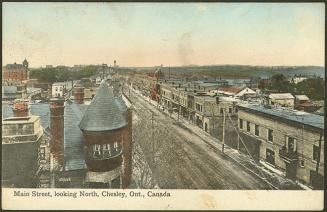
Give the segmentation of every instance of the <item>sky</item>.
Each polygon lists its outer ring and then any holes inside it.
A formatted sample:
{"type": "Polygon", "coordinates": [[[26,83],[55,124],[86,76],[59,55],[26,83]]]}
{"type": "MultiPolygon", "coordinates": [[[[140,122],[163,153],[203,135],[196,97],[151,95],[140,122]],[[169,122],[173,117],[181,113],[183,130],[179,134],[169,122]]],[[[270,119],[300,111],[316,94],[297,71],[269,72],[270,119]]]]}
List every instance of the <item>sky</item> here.
{"type": "Polygon", "coordinates": [[[106,64],[112,64],[115,59],[119,66],[129,67],[154,66],[213,65],[233,64],[278,66],[287,65],[295,66],[300,65],[309,65],[324,66],[325,28],[325,5],[321,3],[99,3],[71,3],[65,2],[42,3],[4,2],[2,10],[2,64],[15,63],[21,63],[26,57],[31,67],[38,67],[47,65],[106,64]]]}

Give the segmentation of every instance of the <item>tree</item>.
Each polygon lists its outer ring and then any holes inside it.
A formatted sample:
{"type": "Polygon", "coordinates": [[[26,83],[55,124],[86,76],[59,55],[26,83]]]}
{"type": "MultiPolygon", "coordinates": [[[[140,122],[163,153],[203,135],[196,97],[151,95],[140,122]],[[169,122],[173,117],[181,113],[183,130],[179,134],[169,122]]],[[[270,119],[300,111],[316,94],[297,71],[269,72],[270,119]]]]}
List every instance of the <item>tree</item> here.
{"type": "Polygon", "coordinates": [[[283,74],[275,74],[277,75],[273,75],[271,79],[271,83],[269,87],[270,90],[273,90],[279,92],[293,92],[294,90],[294,88],[283,74]]]}
{"type": "Polygon", "coordinates": [[[315,100],[324,100],[325,92],[325,83],[324,79],[319,77],[314,77],[316,78],[310,78],[302,81],[295,85],[296,89],[298,94],[303,94],[307,95],[310,99],[315,100]]]}

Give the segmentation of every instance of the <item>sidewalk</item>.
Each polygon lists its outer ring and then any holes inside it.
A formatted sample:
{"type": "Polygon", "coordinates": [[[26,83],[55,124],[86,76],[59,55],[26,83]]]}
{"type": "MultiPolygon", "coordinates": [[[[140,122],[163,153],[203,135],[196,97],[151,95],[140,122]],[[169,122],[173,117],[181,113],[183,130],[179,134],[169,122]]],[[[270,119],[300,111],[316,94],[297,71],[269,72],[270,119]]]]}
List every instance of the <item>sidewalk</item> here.
{"type": "MultiPolygon", "coordinates": [[[[252,160],[250,156],[239,152],[235,149],[233,149],[225,144],[224,147],[224,153],[222,153],[222,142],[216,138],[213,137],[202,129],[191,123],[180,115],[178,124],[188,129],[205,142],[216,150],[223,154],[240,165],[249,172],[256,176],[260,179],[264,181],[269,185],[271,189],[297,190],[301,190],[308,187],[302,186],[291,180],[286,178],[281,170],[277,170],[276,168],[270,167],[266,163],[262,161],[258,162],[252,160]]],[[[155,107],[159,111],[168,115],[177,122],[178,114],[174,113],[169,113],[167,109],[163,110],[157,107],[158,103],[154,101],[147,97],[145,97],[137,92],[143,99],[155,107]]]]}

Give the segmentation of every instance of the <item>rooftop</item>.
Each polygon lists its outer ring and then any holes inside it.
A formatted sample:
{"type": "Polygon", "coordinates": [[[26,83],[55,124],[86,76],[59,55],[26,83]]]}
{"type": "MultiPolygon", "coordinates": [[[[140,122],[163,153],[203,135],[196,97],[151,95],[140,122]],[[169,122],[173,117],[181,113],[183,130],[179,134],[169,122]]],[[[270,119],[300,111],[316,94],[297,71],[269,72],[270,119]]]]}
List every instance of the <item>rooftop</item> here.
{"type": "Polygon", "coordinates": [[[2,86],[2,94],[15,94],[17,91],[17,87],[15,86],[2,86]]]}
{"type": "Polygon", "coordinates": [[[23,69],[24,68],[22,64],[18,64],[14,63],[16,64],[8,64],[4,67],[7,68],[9,70],[19,69],[23,69]]]}
{"type": "Polygon", "coordinates": [[[84,152],[83,148],[84,142],[82,131],[80,130],[78,126],[87,107],[87,105],[81,104],[77,104],[67,99],[64,111],[65,116],[64,123],[64,152],[65,170],[67,171],[74,170],[78,170],[85,169],[86,165],[85,164],[84,152]]]}
{"type": "Polygon", "coordinates": [[[309,100],[309,98],[305,95],[295,95],[295,98],[298,100],[309,100]]]}
{"type": "Polygon", "coordinates": [[[2,124],[17,124],[32,123],[40,117],[36,116],[29,116],[27,117],[14,117],[4,118],[2,122],[2,124]]]}
{"type": "Polygon", "coordinates": [[[224,88],[220,88],[219,87],[218,92],[227,93],[235,94],[239,93],[242,89],[243,88],[235,87],[222,87],[224,88]]]}
{"type": "Polygon", "coordinates": [[[276,99],[294,99],[293,95],[290,93],[271,93],[269,96],[269,98],[276,99]]]}
{"type": "Polygon", "coordinates": [[[286,120],[294,122],[302,125],[303,124],[317,128],[322,129],[323,131],[324,127],[324,118],[325,117],[314,114],[308,113],[301,111],[292,110],[279,108],[274,109],[263,107],[265,106],[258,105],[244,104],[240,104],[239,107],[249,109],[253,111],[262,113],[277,117],[286,120]]]}
{"type": "Polygon", "coordinates": [[[119,105],[119,101],[116,100],[113,93],[113,88],[109,87],[105,81],[102,81],[96,94],[90,105],[88,107],[79,125],[81,130],[92,131],[104,131],[118,129],[123,127],[127,125],[127,123],[122,113],[121,105],[119,105]]]}

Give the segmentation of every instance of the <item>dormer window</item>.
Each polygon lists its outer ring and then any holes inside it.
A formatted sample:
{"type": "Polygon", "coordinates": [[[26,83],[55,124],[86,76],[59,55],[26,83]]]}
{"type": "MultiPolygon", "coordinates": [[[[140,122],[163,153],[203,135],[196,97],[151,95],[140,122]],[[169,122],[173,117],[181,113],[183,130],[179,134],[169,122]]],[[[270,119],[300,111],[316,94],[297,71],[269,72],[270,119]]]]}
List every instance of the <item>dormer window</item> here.
{"type": "Polygon", "coordinates": [[[115,141],[114,146],[115,151],[118,151],[118,143],[116,142],[115,141]]]}
{"type": "Polygon", "coordinates": [[[101,156],[101,146],[99,144],[95,144],[93,147],[93,157],[96,158],[100,158],[101,156]]]}
{"type": "Polygon", "coordinates": [[[104,144],[103,147],[103,157],[106,158],[110,157],[111,155],[111,151],[110,144],[104,144]]]}

